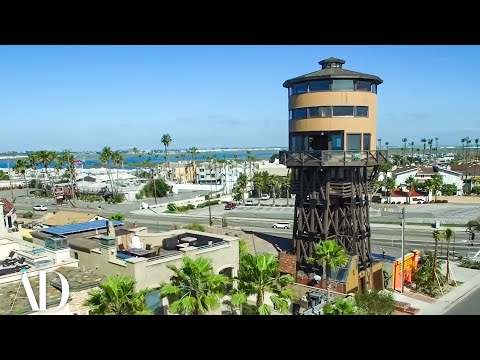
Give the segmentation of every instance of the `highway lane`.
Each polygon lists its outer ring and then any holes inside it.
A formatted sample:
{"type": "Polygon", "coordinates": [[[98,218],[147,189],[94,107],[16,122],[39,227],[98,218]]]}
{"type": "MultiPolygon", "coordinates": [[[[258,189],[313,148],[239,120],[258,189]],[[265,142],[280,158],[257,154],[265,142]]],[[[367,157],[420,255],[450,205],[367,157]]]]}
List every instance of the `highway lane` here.
{"type": "Polygon", "coordinates": [[[480,289],[477,289],[463,300],[458,303],[443,315],[480,315],[480,289]]]}
{"type": "MultiPolygon", "coordinates": [[[[193,222],[208,226],[209,220],[208,216],[202,215],[180,214],[157,214],[152,211],[152,214],[138,214],[126,213],[126,221],[131,222],[136,222],[140,225],[149,227],[149,231],[154,232],[166,231],[170,230],[175,226],[182,226],[193,222]]],[[[247,218],[228,218],[228,226],[238,229],[249,230],[279,237],[291,240],[292,230],[272,229],[273,221],[269,219],[247,218]]],[[[372,245],[376,245],[388,254],[393,249],[396,253],[401,247],[401,227],[376,227],[372,227],[372,245]]],[[[408,229],[408,225],[405,231],[405,247],[406,251],[413,249],[425,250],[427,249],[433,251],[434,247],[434,241],[432,235],[432,228],[428,227],[424,229],[408,229]]],[[[467,253],[480,250],[480,241],[476,241],[475,246],[468,246],[467,235],[464,231],[457,230],[454,241],[451,242],[451,250],[463,255],[467,253]]],[[[74,211],[90,212],[94,212],[107,217],[115,212],[102,209],[86,209],[78,208],[74,211]]],[[[30,206],[25,204],[16,204],[17,209],[22,210],[30,210],[30,206]]],[[[221,225],[221,217],[215,216],[212,218],[214,225],[221,225]]],[[[43,215],[43,213],[36,212],[35,216],[43,215]]],[[[443,251],[446,251],[446,246],[443,244],[443,251]]],[[[441,245],[437,248],[440,252],[441,245]]]]}

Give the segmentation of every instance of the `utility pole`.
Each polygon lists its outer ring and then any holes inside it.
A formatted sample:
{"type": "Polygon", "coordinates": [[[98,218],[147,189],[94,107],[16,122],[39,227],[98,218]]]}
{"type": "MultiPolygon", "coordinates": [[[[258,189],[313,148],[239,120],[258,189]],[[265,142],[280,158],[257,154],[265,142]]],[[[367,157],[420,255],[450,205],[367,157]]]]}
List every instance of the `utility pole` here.
{"type": "Polygon", "coordinates": [[[402,228],[401,237],[401,247],[402,257],[401,276],[401,293],[404,293],[404,277],[405,271],[404,267],[405,263],[404,259],[404,255],[405,231],[405,207],[403,207],[401,213],[401,224],[402,228]]]}
{"type": "Polygon", "coordinates": [[[154,194],[156,209],[157,212],[158,210],[157,196],[156,191],[156,182],[155,177],[154,170],[152,167],[151,171],[152,181],[153,182],[154,194]]]}

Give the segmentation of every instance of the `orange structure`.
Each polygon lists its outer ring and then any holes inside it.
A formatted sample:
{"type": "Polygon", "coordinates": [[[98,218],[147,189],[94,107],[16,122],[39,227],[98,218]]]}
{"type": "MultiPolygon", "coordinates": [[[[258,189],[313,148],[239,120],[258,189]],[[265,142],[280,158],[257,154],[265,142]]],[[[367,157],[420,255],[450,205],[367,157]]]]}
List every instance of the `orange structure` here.
{"type": "MultiPolygon", "coordinates": [[[[404,279],[404,284],[410,284],[413,280],[413,275],[418,268],[419,261],[420,261],[420,250],[414,250],[408,254],[404,255],[404,264],[405,268],[404,279]]],[[[393,264],[393,286],[394,290],[401,291],[402,289],[402,258],[398,258],[393,264]]]]}

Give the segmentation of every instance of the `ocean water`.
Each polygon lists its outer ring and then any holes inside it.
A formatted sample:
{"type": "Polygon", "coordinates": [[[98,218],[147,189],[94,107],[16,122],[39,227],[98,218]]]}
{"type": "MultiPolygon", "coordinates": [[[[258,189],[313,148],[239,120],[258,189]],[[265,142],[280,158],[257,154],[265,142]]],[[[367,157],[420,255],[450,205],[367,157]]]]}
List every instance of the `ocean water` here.
{"type": "MultiPolygon", "coordinates": [[[[142,156],[130,155],[124,157],[124,164],[133,163],[140,164],[148,160],[150,165],[146,166],[149,167],[153,164],[158,163],[163,163],[165,160],[163,155],[159,155],[158,157],[142,154],[142,156]]],[[[235,160],[234,155],[237,155],[237,160],[243,160],[247,158],[247,153],[242,153],[217,152],[215,153],[217,160],[225,159],[230,160],[235,160]]],[[[256,159],[268,159],[273,155],[278,153],[279,151],[271,150],[264,152],[252,152],[256,159]]],[[[177,159],[173,154],[168,156],[168,162],[173,163],[180,161],[192,161],[192,156],[188,155],[177,159]]],[[[91,166],[98,166],[102,163],[97,159],[90,159],[86,158],[84,164],[86,167],[91,166]]],[[[196,156],[196,161],[199,162],[205,161],[207,156],[212,156],[214,153],[201,153],[196,156]]],[[[0,159],[0,168],[7,168],[8,161],[4,159],[0,159]]],[[[123,169],[134,169],[138,167],[130,167],[126,164],[123,169]]],[[[15,163],[16,159],[10,159],[10,167],[15,163]]],[[[83,157],[78,157],[77,160],[83,160],[83,157]]],[[[53,164],[49,165],[53,167],[53,164]]]]}

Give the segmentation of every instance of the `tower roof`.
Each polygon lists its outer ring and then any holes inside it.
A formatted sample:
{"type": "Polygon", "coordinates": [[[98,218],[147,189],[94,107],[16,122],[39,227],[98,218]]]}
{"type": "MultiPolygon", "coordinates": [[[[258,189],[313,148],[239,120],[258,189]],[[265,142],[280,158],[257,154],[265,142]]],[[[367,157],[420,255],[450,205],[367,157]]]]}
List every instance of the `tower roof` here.
{"type": "Polygon", "coordinates": [[[384,82],[383,80],[377,76],[344,69],[342,67],[345,61],[337,58],[330,57],[319,62],[323,69],[317,71],[296,77],[288,80],[284,82],[283,87],[287,88],[293,85],[293,84],[311,80],[336,79],[357,79],[368,80],[373,82],[378,85],[384,82]]]}

